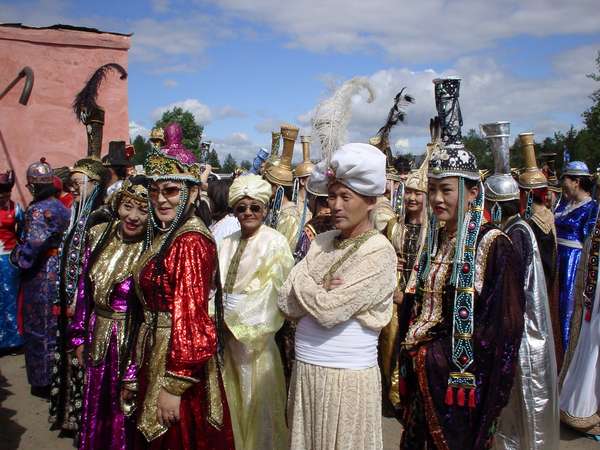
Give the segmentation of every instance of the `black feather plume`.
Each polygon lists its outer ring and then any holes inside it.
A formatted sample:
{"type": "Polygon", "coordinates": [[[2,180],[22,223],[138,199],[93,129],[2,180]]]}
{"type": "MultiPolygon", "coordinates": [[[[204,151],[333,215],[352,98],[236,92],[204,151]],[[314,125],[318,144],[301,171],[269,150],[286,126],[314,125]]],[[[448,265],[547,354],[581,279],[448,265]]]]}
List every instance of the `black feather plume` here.
{"type": "Polygon", "coordinates": [[[381,137],[383,141],[387,142],[391,129],[400,122],[404,121],[406,117],[406,112],[404,107],[415,102],[414,97],[408,94],[404,94],[405,87],[395,96],[394,103],[388,114],[388,117],[385,125],[378,131],[377,135],[381,137]]]}
{"type": "Polygon", "coordinates": [[[120,79],[122,80],[127,78],[127,71],[120,65],[116,63],[109,63],[99,67],[80,92],[76,96],[73,102],[73,110],[79,120],[81,120],[82,112],[89,111],[99,108],[96,102],[99,88],[101,83],[105,78],[108,72],[113,69],[120,73],[120,79]]]}

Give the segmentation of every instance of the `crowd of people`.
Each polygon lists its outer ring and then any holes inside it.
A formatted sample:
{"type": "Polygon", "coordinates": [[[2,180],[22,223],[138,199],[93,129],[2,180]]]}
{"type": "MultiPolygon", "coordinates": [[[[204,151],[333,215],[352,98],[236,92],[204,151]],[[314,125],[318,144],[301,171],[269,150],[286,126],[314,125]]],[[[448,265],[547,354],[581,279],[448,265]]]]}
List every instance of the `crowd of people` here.
{"type": "Polygon", "coordinates": [[[260,149],[250,170],[219,177],[182,144],[182,128],[177,122],[151,132],[152,145],[142,166],[131,166],[131,151],[123,141],[110,142],[108,155],[100,159],[101,140],[92,139],[87,156],[68,168],[54,168],[44,158],[27,168],[27,186],[34,198],[25,211],[10,199],[15,174],[0,174],[0,347],[4,352],[23,346],[31,394],[48,399],[50,426],[82,450],[109,449],[375,450],[383,448],[382,417],[395,417],[402,425],[401,450],[559,449],[560,421],[589,436],[600,436],[598,387],[600,293],[599,282],[600,223],[596,198],[600,182],[582,161],[566,161],[559,179],[551,159],[538,167],[532,132],[518,135],[525,167],[510,168],[510,122],[495,122],[480,125],[496,163],[492,173],[481,172],[472,153],[462,144],[458,78],[434,79],[437,115],[430,123],[431,138],[419,167],[390,152],[390,128],[402,120],[411,96],[398,94],[386,122],[369,143],[347,143],[350,99],[360,89],[372,90],[365,79],[355,77],[315,108],[312,138],[319,141],[322,157],[315,165],[310,158],[311,137],[301,136],[303,163],[292,165],[299,128],[285,124],[273,136],[271,151],[260,149]]]}

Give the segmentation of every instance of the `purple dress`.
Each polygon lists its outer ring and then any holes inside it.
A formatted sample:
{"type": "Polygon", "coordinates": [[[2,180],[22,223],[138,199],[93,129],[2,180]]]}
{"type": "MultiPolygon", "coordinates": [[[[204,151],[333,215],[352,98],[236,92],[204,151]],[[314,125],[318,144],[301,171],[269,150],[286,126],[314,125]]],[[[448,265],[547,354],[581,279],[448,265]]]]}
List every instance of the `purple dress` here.
{"type": "Polygon", "coordinates": [[[57,294],[58,286],[58,250],[63,234],[69,223],[70,212],[58,199],[51,197],[44,200],[31,203],[26,212],[22,242],[16,246],[11,255],[11,262],[21,270],[23,337],[27,375],[30,385],[34,387],[45,387],[50,385],[53,363],[53,356],[56,345],[57,318],[52,312],[53,302],[57,294]]]}
{"type": "Polygon", "coordinates": [[[132,330],[135,326],[133,311],[137,303],[132,274],[133,269],[142,252],[143,242],[124,242],[116,232],[118,224],[103,224],[91,228],[78,289],[75,315],[68,328],[70,345],[74,348],[84,344],[85,376],[80,434],[79,449],[124,450],[130,448],[135,427],[133,420],[123,414],[120,404],[120,379],[125,367],[132,330]],[[107,226],[112,227],[106,236],[101,237],[107,226]]]}

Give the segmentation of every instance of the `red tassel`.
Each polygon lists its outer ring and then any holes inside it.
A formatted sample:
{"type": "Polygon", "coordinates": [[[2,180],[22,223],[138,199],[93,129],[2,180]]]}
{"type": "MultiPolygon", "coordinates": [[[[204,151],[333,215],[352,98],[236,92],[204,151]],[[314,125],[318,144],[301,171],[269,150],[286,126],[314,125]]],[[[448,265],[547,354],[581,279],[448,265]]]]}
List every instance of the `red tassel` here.
{"type": "Polygon", "coordinates": [[[446,393],[445,400],[446,405],[451,406],[453,406],[454,402],[453,395],[453,390],[452,386],[448,386],[446,393]]]}
{"type": "Polygon", "coordinates": [[[475,388],[471,388],[469,392],[469,400],[468,404],[469,408],[474,409],[476,405],[476,390],[475,388]]]}
{"type": "Polygon", "coordinates": [[[457,404],[462,407],[463,406],[465,406],[465,391],[463,387],[461,387],[458,389],[457,396],[457,404]]]}
{"type": "Polygon", "coordinates": [[[398,388],[400,396],[404,397],[407,393],[407,388],[405,379],[403,377],[399,377],[398,384],[398,388]]]}
{"type": "Polygon", "coordinates": [[[586,308],[585,320],[588,322],[591,321],[591,312],[592,314],[591,308],[586,308]]]}

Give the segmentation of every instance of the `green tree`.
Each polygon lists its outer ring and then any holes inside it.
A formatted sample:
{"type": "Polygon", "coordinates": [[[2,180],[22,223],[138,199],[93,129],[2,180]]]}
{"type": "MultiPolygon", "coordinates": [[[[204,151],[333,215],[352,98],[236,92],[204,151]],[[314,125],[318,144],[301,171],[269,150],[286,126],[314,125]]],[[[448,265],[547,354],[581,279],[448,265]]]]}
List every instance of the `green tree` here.
{"type": "Polygon", "coordinates": [[[164,112],[160,120],[156,122],[155,127],[159,127],[164,128],[171,123],[176,122],[180,124],[183,130],[183,145],[192,151],[200,159],[200,144],[204,128],[202,124],[197,123],[192,113],[184,110],[180,107],[175,107],[171,110],[168,110],[164,112]]]}
{"type": "Polygon", "coordinates": [[[250,170],[252,167],[252,163],[248,160],[244,160],[240,162],[240,167],[245,170],[250,170]]]}
{"type": "Polygon", "coordinates": [[[478,167],[481,170],[487,169],[492,170],[494,166],[492,154],[486,141],[477,133],[475,129],[470,129],[466,135],[464,135],[462,140],[466,149],[473,153],[476,158],[478,167]]]}
{"type": "Polygon", "coordinates": [[[237,166],[237,162],[236,161],[230,153],[228,153],[224,161],[222,169],[224,173],[232,173],[236,170],[237,166]]]}
{"type": "Polygon", "coordinates": [[[135,150],[135,154],[132,160],[134,165],[138,165],[143,164],[146,154],[151,148],[151,142],[147,141],[139,134],[133,141],[133,145],[135,150]]]}
{"type": "Polygon", "coordinates": [[[221,164],[217,153],[215,149],[214,148],[208,152],[206,162],[211,165],[213,169],[217,169],[221,168],[221,164]]]}

